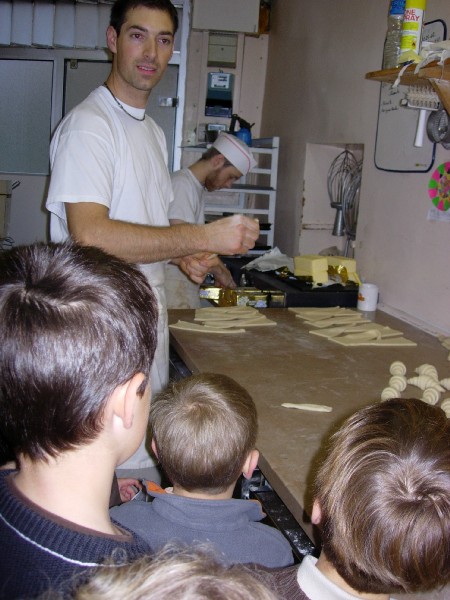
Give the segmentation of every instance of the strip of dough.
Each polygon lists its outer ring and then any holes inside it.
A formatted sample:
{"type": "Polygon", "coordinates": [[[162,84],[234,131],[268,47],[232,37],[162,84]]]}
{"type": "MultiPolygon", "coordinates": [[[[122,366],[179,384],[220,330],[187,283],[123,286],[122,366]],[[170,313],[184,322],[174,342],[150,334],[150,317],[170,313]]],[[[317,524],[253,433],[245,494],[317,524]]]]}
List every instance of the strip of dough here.
{"type": "Polygon", "coordinates": [[[332,407],[324,405],[312,404],[307,404],[299,403],[301,404],[291,403],[283,403],[281,407],[292,408],[306,411],[323,412],[332,412],[332,407]]]}
{"type": "Polygon", "coordinates": [[[205,315],[209,315],[211,314],[215,316],[221,314],[221,315],[228,314],[232,314],[235,316],[243,314],[251,314],[260,313],[255,308],[247,306],[234,306],[230,307],[208,307],[197,309],[195,311],[195,317],[199,317],[205,315]]]}
{"type": "Polygon", "coordinates": [[[276,322],[263,317],[262,319],[254,320],[247,320],[241,319],[229,321],[209,321],[205,322],[205,326],[211,328],[226,328],[239,327],[246,328],[250,327],[271,326],[275,326],[276,322]]]}
{"type": "Polygon", "coordinates": [[[216,315],[211,314],[195,316],[193,321],[200,321],[207,322],[220,321],[218,322],[227,321],[240,321],[263,320],[266,318],[265,316],[256,311],[252,313],[232,314],[229,313],[216,315]]]}
{"type": "Polygon", "coordinates": [[[200,332],[205,333],[226,334],[245,333],[245,329],[237,328],[211,328],[205,325],[201,325],[196,323],[179,321],[177,323],[169,325],[169,328],[178,329],[189,331],[200,332]]]}
{"type": "Polygon", "coordinates": [[[337,307],[312,307],[308,308],[294,307],[289,307],[288,310],[303,318],[307,319],[307,318],[321,315],[333,315],[340,314],[343,312],[347,312],[348,309],[341,307],[335,306],[337,307]]]}

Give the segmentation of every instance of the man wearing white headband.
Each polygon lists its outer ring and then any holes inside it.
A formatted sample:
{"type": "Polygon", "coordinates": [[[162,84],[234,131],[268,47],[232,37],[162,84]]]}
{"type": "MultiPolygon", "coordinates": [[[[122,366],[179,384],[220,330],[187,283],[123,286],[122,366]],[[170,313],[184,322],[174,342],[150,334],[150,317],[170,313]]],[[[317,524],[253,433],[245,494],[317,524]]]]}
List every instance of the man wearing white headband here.
{"type": "MultiPolygon", "coordinates": [[[[230,188],[232,184],[256,166],[256,162],[248,146],[235,136],[225,133],[221,133],[215,142],[202,156],[197,162],[187,168],[174,172],[171,176],[174,198],[169,208],[169,217],[171,225],[184,223],[204,224],[204,190],[210,192],[230,188]]],[[[176,265],[168,264],[166,268],[165,281],[168,308],[196,308],[200,307],[199,290],[199,285],[191,281],[176,265]]],[[[237,287],[229,271],[219,258],[217,263],[211,270],[217,284],[223,287],[232,288],[237,287]]]]}

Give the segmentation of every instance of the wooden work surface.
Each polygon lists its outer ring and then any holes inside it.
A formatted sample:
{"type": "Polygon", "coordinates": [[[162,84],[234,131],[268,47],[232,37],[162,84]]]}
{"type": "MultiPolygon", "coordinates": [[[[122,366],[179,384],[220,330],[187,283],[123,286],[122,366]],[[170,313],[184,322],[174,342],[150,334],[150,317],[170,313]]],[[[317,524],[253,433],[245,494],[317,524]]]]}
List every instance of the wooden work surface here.
{"type": "MultiPolygon", "coordinates": [[[[272,486],[301,525],[307,524],[312,501],[311,488],[316,462],[323,451],[323,443],[334,429],[349,415],[364,405],[380,401],[381,390],[388,385],[390,364],[395,360],[401,360],[407,367],[407,377],[415,376],[414,369],[424,363],[431,363],[438,369],[439,378],[450,377],[450,362],[446,359],[449,353],[436,338],[402,321],[378,311],[370,319],[403,332],[405,337],[416,342],[417,347],[344,347],[321,337],[310,335],[308,326],[289,309],[261,309],[262,313],[278,323],[276,327],[254,327],[241,334],[215,334],[191,332],[171,329],[171,344],[192,373],[209,371],[230,375],[249,391],[257,405],[259,420],[258,448],[260,452],[259,466],[272,486]],[[282,402],[325,404],[334,407],[331,413],[315,413],[283,408],[282,402]]],[[[193,321],[194,310],[170,310],[169,317],[170,324],[180,320],[193,321]]],[[[450,589],[441,593],[421,594],[421,598],[445,600],[450,598],[450,589]]],[[[408,386],[401,397],[420,397],[421,390],[414,386],[408,386]]],[[[396,595],[403,598],[418,598],[418,595],[404,596],[396,595]]]]}

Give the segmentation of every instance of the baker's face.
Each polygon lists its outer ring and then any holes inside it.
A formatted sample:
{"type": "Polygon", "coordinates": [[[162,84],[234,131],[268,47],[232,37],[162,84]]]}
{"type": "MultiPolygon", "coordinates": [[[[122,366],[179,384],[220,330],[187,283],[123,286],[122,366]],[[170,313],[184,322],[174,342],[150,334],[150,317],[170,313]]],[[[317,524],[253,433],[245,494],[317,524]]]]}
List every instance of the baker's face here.
{"type": "Polygon", "coordinates": [[[229,166],[222,167],[218,170],[214,172],[206,178],[205,183],[205,187],[209,192],[214,191],[225,188],[227,189],[231,188],[232,184],[242,177],[242,173],[237,169],[233,166],[229,165],[229,166]]]}
{"type": "Polygon", "coordinates": [[[172,21],[168,13],[160,10],[140,6],[127,12],[125,21],[120,30],[119,36],[111,25],[107,31],[107,40],[109,49],[114,55],[112,74],[112,83],[116,92],[124,102],[136,105],[136,98],[147,98],[151,91],[161,79],[173,52],[174,37],[172,21]]]}

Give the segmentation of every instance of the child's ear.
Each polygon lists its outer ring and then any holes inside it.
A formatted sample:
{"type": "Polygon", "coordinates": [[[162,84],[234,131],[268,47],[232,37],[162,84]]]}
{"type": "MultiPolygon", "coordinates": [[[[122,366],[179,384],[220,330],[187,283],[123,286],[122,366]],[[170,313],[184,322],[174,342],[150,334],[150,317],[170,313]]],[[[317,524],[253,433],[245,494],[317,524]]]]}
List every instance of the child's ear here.
{"type": "Polygon", "coordinates": [[[151,447],[153,452],[156,457],[157,459],[158,457],[158,455],[156,443],[154,438],[152,438],[151,443],[151,447]]]}
{"type": "Polygon", "coordinates": [[[123,384],[118,386],[113,392],[110,398],[114,415],[120,419],[125,429],[130,429],[133,424],[136,408],[136,404],[142,400],[142,396],[138,394],[142,383],[145,379],[144,373],[137,373],[129,380],[123,384]]]}
{"type": "Polygon", "coordinates": [[[254,448],[249,454],[244,464],[243,469],[243,474],[246,479],[250,479],[252,476],[254,471],[257,466],[259,458],[259,451],[254,448]]]}
{"type": "Polygon", "coordinates": [[[319,525],[322,519],[322,512],[321,507],[319,501],[315,498],[313,505],[311,516],[311,522],[315,525],[319,525]]]}

